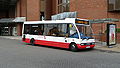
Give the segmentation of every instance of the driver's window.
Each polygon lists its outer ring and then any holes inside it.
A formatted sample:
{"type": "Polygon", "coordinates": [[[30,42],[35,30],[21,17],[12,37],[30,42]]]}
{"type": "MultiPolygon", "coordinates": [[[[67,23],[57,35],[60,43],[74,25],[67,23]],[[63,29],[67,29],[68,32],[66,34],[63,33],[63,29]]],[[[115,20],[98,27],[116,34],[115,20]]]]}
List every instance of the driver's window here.
{"type": "Polygon", "coordinates": [[[77,32],[75,26],[72,24],[69,25],[70,29],[70,35],[72,35],[76,33],[77,32]]]}

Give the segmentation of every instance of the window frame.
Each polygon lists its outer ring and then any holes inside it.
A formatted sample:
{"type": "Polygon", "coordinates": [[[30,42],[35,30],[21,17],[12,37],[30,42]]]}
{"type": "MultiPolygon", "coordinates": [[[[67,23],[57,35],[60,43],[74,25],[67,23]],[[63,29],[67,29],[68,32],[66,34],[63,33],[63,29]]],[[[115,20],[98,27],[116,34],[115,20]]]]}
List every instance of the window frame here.
{"type": "Polygon", "coordinates": [[[70,5],[68,4],[70,4],[69,1],[71,0],[58,0],[58,6],[57,4],[58,9],[58,13],[67,12],[69,12],[70,5]]]}

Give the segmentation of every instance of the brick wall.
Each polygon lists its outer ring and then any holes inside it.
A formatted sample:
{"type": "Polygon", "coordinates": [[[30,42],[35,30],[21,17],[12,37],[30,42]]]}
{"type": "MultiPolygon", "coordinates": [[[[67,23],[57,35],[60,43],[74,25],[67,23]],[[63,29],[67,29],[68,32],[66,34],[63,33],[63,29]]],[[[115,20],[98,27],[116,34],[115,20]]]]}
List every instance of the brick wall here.
{"type": "Polygon", "coordinates": [[[54,12],[52,10],[52,2],[54,1],[50,0],[45,0],[45,17],[47,20],[51,19],[52,12],[53,14],[54,12]]]}
{"type": "Polygon", "coordinates": [[[17,2],[15,14],[16,17],[20,17],[21,13],[20,15],[20,1],[22,0],[18,0],[17,2]]]}
{"type": "Polygon", "coordinates": [[[52,0],[52,15],[55,15],[57,12],[56,13],[57,9],[57,1],[59,0],[52,0]]]}
{"type": "Polygon", "coordinates": [[[94,19],[107,18],[107,6],[106,8],[107,4],[107,0],[71,0],[70,5],[70,11],[77,11],[78,13],[78,17],[83,18],[90,19],[94,19]]]}
{"type": "MultiPolygon", "coordinates": [[[[120,43],[120,33],[116,33],[116,37],[117,35],[116,40],[117,44],[120,43]]],[[[101,41],[106,42],[106,34],[103,34],[101,37],[101,41]]]]}
{"type": "Polygon", "coordinates": [[[22,35],[22,23],[18,23],[20,24],[17,24],[17,35],[20,36],[22,35]]]}
{"type": "Polygon", "coordinates": [[[37,20],[37,21],[40,20],[40,0],[27,0],[27,19],[28,21],[37,20]]]}
{"type": "MultiPolygon", "coordinates": [[[[78,13],[78,17],[80,18],[91,19],[95,19],[110,18],[115,18],[120,19],[120,12],[108,12],[107,7],[108,7],[107,2],[107,0],[70,0],[70,11],[77,11],[78,13]]],[[[105,34],[106,27],[106,23],[102,24],[92,24],[92,27],[95,34],[99,34],[100,33],[104,35],[101,35],[100,37],[98,36],[94,36],[98,39],[102,39],[102,41],[105,41],[106,38],[104,32],[105,34]]],[[[113,23],[117,24],[117,28],[120,28],[120,22],[115,22],[113,23]]],[[[117,36],[117,42],[120,42],[119,37],[120,33],[118,33],[117,36]]]]}
{"type": "MultiPolygon", "coordinates": [[[[113,18],[120,19],[120,12],[108,12],[108,16],[109,18],[113,18]]],[[[117,24],[117,28],[120,28],[120,22],[114,22],[117,24]]]]}
{"type": "Polygon", "coordinates": [[[74,11],[72,12],[77,11],[78,13],[77,8],[78,10],[76,3],[79,1],[77,0],[70,0],[70,10],[71,12],[74,11]]]}
{"type": "Polygon", "coordinates": [[[27,19],[27,21],[32,21],[35,20],[33,21],[37,20],[36,21],[40,20],[40,0],[18,0],[16,10],[16,17],[26,17],[27,19]]]}
{"type": "Polygon", "coordinates": [[[117,33],[117,43],[120,43],[120,33],[117,33]]]}
{"type": "Polygon", "coordinates": [[[21,4],[20,11],[21,16],[20,14],[21,17],[26,17],[26,14],[27,10],[26,12],[27,8],[27,4],[26,6],[27,0],[21,0],[21,4]]]}
{"type": "MultiPolygon", "coordinates": [[[[91,19],[95,19],[110,18],[120,18],[120,12],[108,12],[107,9],[108,5],[107,7],[107,0],[70,0],[70,11],[77,11],[78,13],[78,17],[80,18],[91,19]]],[[[20,16],[27,16],[27,20],[39,20],[40,16],[40,0],[27,0],[27,3],[26,0],[19,0],[17,6],[17,14],[15,15],[20,16]],[[21,5],[20,3],[19,1],[21,1],[21,5]],[[27,15],[26,13],[27,11],[27,15]]],[[[55,14],[59,11],[58,10],[57,6],[58,0],[45,0],[45,15],[46,19],[50,19],[51,15],[55,14]]],[[[93,29],[93,30],[95,34],[104,33],[106,29],[106,24],[94,24],[92,25],[93,29]]],[[[120,28],[120,22],[116,22],[117,26],[117,28],[120,28]]]]}

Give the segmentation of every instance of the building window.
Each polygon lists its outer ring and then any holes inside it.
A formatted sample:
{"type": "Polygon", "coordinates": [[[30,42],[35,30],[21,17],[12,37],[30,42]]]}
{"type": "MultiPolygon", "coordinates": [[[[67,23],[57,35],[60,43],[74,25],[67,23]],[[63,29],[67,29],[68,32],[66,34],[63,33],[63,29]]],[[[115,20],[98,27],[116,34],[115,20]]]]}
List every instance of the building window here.
{"type": "Polygon", "coordinates": [[[108,0],[108,11],[120,11],[120,0],[108,0]]]}
{"type": "Polygon", "coordinates": [[[58,13],[67,12],[69,11],[69,1],[71,0],[58,0],[58,13]]]}

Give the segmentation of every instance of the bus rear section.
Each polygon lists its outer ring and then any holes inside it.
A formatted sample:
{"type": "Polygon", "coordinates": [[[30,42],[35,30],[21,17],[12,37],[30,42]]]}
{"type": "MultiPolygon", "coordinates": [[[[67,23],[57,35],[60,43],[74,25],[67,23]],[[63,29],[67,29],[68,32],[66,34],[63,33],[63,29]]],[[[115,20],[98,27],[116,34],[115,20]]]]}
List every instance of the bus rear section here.
{"type": "Polygon", "coordinates": [[[95,40],[94,39],[91,35],[91,31],[88,32],[88,31],[85,30],[90,28],[88,28],[83,25],[81,25],[77,23],[75,23],[75,20],[70,20],[66,19],[68,20],[56,21],[37,21],[31,22],[33,21],[27,22],[25,22],[23,26],[23,33],[22,38],[23,42],[29,43],[33,45],[36,44],[50,46],[55,47],[66,48],[71,50],[72,51],[78,51],[80,49],[87,49],[94,48],[95,44],[95,40]]]}

